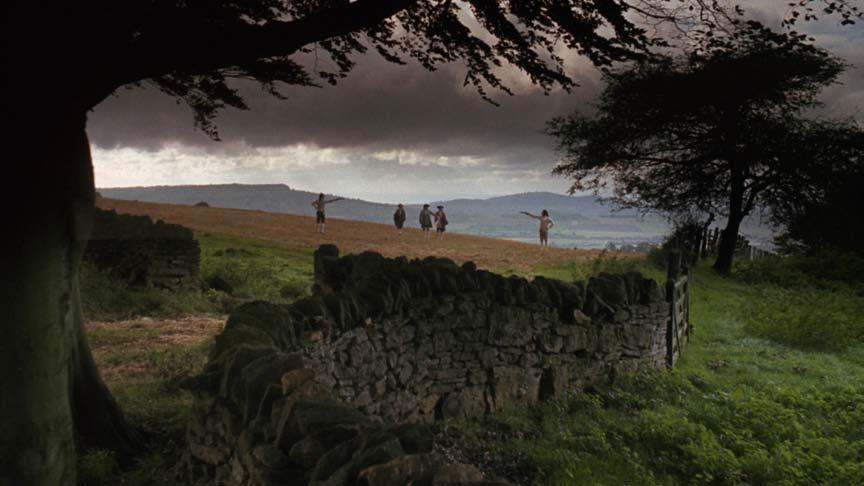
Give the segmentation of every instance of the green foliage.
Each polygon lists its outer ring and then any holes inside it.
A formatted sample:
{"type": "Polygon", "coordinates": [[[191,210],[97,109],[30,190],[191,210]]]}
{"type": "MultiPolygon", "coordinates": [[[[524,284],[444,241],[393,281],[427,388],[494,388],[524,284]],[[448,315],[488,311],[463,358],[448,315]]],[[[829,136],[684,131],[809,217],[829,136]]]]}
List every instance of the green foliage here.
{"type": "MultiPolygon", "coordinates": [[[[774,214],[787,213],[790,206],[796,207],[809,196],[831,188],[830,180],[840,178],[846,167],[860,164],[864,133],[853,121],[816,120],[806,114],[819,104],[818,93],[836,82],[846,63],[793,32],[777,33],[751,19],[724,33],[706,36],[688,52],[655,58],[604,73],[605,88],[591,114],[575,114],[550,120],[547,132],[556,139],[563,158],[553,172],[572,179],[571,192],[588,191],[603,195],[617,205],[676,214],[708,214],[727,218],[728,241],[735,241],[741,220],[759,207],[771,209],[774,214]]],[[[732,245],[720,245],[716,267],[719,272],[728,274],[734,257],[732,245]]]]}
{"type": "Polygon", "coordinates": [[[848,253],[827,253],[817,256],[794,256],[782,258],[768,258],[751,261],[738,261],[734,268],[733,277],[740,281],[752,284],[770,284],[785,288],[804,289],[812,287],[820,289],[846,289],[850,287],[864,294],[864,257],[848,253]]]}
{"type": "MultiPolygon", "coordinates": [[[[611,199],[619,205],[678,213],[696,211],[739,218],[753,210],[755,202],[782,194],[790,194],[806,186],[810,179],[794,179],[800,158],[794,154],[821,140],[832,133],[827,126],[805,120],[799,115],[816,104],[819,91],[834,82],[845,64],[825,51],[817,48],[792,33],[776,33],[753,21],[742,24],[727,36],[711,36],[691,51],[674,56],[655,58],[604,73],[605,88],[592,115],[577,114],[550,121],[547,132],[557,139],[564,158],[554,171],[573,180],[572,190],[602,192],[614,186],[611,199]],[[742,206],[735,215],[727,215],[731,199],[742,206]],[[760,177],[765,171],[791,177],[760,177]],[[733,182],[741,189],[732,192],[733,182]]],[[[826,151],[809,157],[811,165],[831,155],[826,151]]]]}
{"type": "Polygon", "coordinates": [[[653,279],[663,283],[665,276],[665,263],[660,267],[642,258],[614,254],[603,250],[598,256],[588,262],[575,262],[553,267],[539,267],[533,272],[537,275],[567,281],[584,281],[591,277],[603,272],[610,273],[640,272],[644,277],[653,279]]]}
{"type": "Polygon", "coordinates": [[[185,288],[174,290],[138,287],[131,287],[99,271],[93,266],[85,262],[81,266],[79,279],[83,313],[86,320],[116,320],[127,319],[139,316],[154,316],[168,317],[194,313],[203,314],[221,312],[221,305],[217,296],[201,292],[198,288],[185,288]]]}
{"type": "Polygon", "coordinates": [[[287,303],[309,294],[312,278],[312,251],[304,249],[285,249],[263,241],[206,234],[195,235],[201,247],[201,276],[204,283],[211,282],[218,277],[229,284],[231,291],[230,295],[223,290],[188,287],[172,290],[129,286],[112,278],[86,263],[82,264],[80,278],[83,313],[87,320],[120,320],[138,316],[169,317],[192,314],[225,313],[242,301],[258,299],[287,303]]]}
{"type": "MultiPolygon", "coordinates": [[[[145,378],[126,378],[119,382],[110,383],[112,393],[131,422],[145,431],[150,447],[149,452],[135,459],[135,463],[121,470],[112,457],[101,451],[88,451],[79,462],[82,485],[95,486],[110,486],[121,484],[141,486],[178,484],[171,472],[185,445],[185,430],[192,401],[190,393],[178,387],[179,382],[184,378],[200,373],[207,361],[207,351],[212,345],[212,338],[193,346],[179,345],[163,349],[149,349],[125,350],[104,358],[106,364],[140,362],[148,372],[145,378]]],[[[137,339],[147,336],[146,329],[134,329],[129,332],[137,335],[137,339]]],[[[104,336],[99,338],[104,342],[104,336]]]]}
{"type": "Polygon", "coordinates": [[[755,335],[800,348],[820,350],[842,350],[851,345],[864,341],[864,301],[851,292],[844,292],[840,290],[826,291],[804,288],[798,290],[766,288],[759,293],[759,299],[752,303],[749,308],[752,316],[746,326],[747,331],[755,335]]]}
{"type": "Polygon", "coordinates": [[[312,279],[312,251],[304,249],[285,249],[266,242],[208,234],[197,235],[202,250],[201,271],[203,282],[210,282],[218,278],[227,283],[232,290],[231,295],[236,298],[245,299],[258,299],[278,302],[289,303],[309,293],[312,279]]]}
{"type": "MultiPolygon", "coordinates": [[[[534,471],[534,485],[788,484],[864,484],[864,336],[862,332],[864,297],[832,288],[785,289],[762,282],[748,283],[720,277],[704,269],[697,269],[691,310],[696,333],[679,365],[672,371],[647,372],[619,379],[611,385],[559,400],[513,409],[497,416],[451,425],[463,430],[471,447],[507,452],[507,460],[519,462],[519,470],[534,471]],[[824,342],[821,352],[796,346],[799,338],[784,333],[804,333],[817,329],[821,319],[847,331],[828,331],[829,337],[809,337],[824,342]],[[777,343],[788,340],[795,348],[777,343]],[[482,435],[489,430],[504,432],[482,435]]],[[[568,266],[558,271],[572,272],[568,266]]]]}

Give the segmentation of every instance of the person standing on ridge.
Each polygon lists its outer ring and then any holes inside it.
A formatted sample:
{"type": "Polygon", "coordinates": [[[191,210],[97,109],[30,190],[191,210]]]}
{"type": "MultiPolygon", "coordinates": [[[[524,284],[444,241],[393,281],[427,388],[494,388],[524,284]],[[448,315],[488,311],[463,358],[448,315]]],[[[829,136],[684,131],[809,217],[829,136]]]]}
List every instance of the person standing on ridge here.
{"type": "Polygon", "coordinates": [[[548,210],[543,209],[540,216],[535,215],[525,211],[522,211],[521,213],[536,219],[540,220],[539,231],[540,247],[548,247],[548,234],[550,229],[554,226],[554,222],[550,216],[548,210]]]}
{"type": "Polygon", "coordinates": [[[433,219],[433,212],[429,208],[430,204],[424,204],[422,209],[419,215],[419,221],[424,237],[428,237],[433,226],[432,217],[433,219]]]}
{"type": "Polygon", "coordinates": [[[406,212],[403,204],[400,203],[394,213],[393,217],[394,223],[397,229],[400,235],[406,219],[406,212]]]}
{"type": "Polygon", "coordinates": [[[434,214],[436,229],[439,239],[443,239],[444,233],[446,231],[446,227],[449,223],[445,214],[443,205],[437,206],[438,211],[434,214]]]}
{"type": "Polygon", "coordinates": [[[325,208],[327,204],[344,199],[345,198],[337,197],[329,200],[325,200],[325,195],[321,192],[317,199],[311,202],[311,204],[316,210],[316,220],[317,228],[319,233],[324,233],[325,231],[326,218],[325,213],[325,208]]]}

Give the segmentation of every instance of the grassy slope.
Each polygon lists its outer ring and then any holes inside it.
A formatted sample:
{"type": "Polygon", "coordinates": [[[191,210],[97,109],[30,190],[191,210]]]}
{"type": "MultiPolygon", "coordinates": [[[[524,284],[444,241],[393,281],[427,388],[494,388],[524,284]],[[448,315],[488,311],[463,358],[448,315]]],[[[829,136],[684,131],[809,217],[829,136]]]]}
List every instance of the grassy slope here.
{"type": "MultiPolygon", "coordinates": [[[[499,471],[522,471],[514,477],[532,478],[535,484],[864,484],[864,388],[864,352],[860,333],[864,304],[861,294],[832,287],[820,289],[786,289],[763,283],[744,283],[698,272],[692,310],[697,333],[680,365],[672,372],[625,378],[611,387],[563,401],[550,402],[482,420],[451,425],[467,454],[490,458],[480,461],[499,471]],[[820,315],[830,324],[843,323],[845,331],[829,336],[817,347],[807,345],[824,328],[820,315]],[[843,312],[833,312],[840,301],[843,312]]],[[[209,343],[221,320],[217,317],[210,324],[202,323],[185,338],[159,342],[156,337],[177,332],[172,323],[139,321],[91,325],[88,331],[100,365],[121,404],[137,423],[144,425],[158,445],[138,466],[119,476],[111,460],[98,451],[82,457],[82,476],[92,484],[159,484],[151,472],[165,470],[174,460],[190,398],[173,385],[178,377],[195,371],[203,362],[209,343]]],[[[297,282],[311,283],[311,248],[292,241],[256,240],[200,232],[203,274],[254,275],[237,288],[251,296],[297,282]]],[[[658,278],[659,273],[640,261],[610,257],[590,260],[580,254],[575,263],[528,255],[529,265],[507,263],[515,257],[499,251],[487,267],[505,266],[514,272],[572,279],[605,270],[642,270],[658,278]]],[[[446,248],[458,254],[458,244],[446,248]]],[[[173,484],[167,474],[163,484],[173,484]]]]}

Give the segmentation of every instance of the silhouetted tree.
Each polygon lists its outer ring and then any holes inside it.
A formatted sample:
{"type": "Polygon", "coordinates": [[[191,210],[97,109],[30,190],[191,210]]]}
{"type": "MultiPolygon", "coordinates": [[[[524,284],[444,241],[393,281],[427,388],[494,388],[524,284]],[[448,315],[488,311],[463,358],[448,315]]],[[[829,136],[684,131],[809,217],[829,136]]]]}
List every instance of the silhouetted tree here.
{"type": "Polygon", "coordinates": [[[770,207],[792,194],[811,190],[809,179],[800,177],[805,167],[834,165],[838,157],[831,150],[834,140],[855,127],[847,123],[818,121],[806,118],[808,110],[818,105],[817,96],[821,88],[834,82],[845,65],[824,50],[811,46],[801,34],[775,33],[755,22],[748,22],[729,36],[710,37],[689,55],[645,62],[605,74],[607,85],[592,115],[576,114],[551,121],[547,131],[557,139],[564,158],[554,171],[574,179],[572,190],[612,191],[610,197],[620,205],[672,213],[698,212],[726,217],[727,221],[715,267],[721,274],[730,272],[740,223],[758,205],[770,207]],[[813,159],[804,160],[800,153],[808,153],[813,159]]]}

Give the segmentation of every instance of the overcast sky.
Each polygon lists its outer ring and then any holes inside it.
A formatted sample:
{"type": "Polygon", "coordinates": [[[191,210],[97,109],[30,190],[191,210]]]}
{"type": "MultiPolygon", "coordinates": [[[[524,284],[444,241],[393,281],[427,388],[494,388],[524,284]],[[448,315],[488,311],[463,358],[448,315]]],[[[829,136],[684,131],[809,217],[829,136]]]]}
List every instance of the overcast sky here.
{"type": "MultiPolygon", "coordinates": [[[[381,202],[417,202],[465,197],[481,197],[539,190],[564,193],[569,185],[566,180],[549,175],[556,159],[553,140],[541,133],[547,120],[588,105],[601,89],[599,74],[584,60],[574,59],[568,67],[580,86],[570,93],[557,92],[547,96],[515,74],[509,80],[517,96],[495,95],[499,108],[483,101],[472,88],[461,85],[465,70],[454,64],[431,74],[416,65],[396,66],[371,55],[360,60],[355,70],[336,87],[283,89],[289,100],[274,99],[251,85],[241,87],[251,110],[225,110],[217,120],[222,141],[217,143],[193,128],[191,111],[168,96],[148,89],[121,90],[96,108],[90,117],[89,125],[97,187],[230,183],[283,183],[298,189],[327,192],[381,202]]],[[[838,28],[836,19],[826,19],[800,28],[816,37],[817,43],[854,64],[844,76],[841,84],[825,92],[826,109],[835,114],[863,119],[864,99],[864,25],[838,28]]],[[[770,25],[778,25],[785,1],[762,2],[776,7],[751,14],[770,25]]]]}

